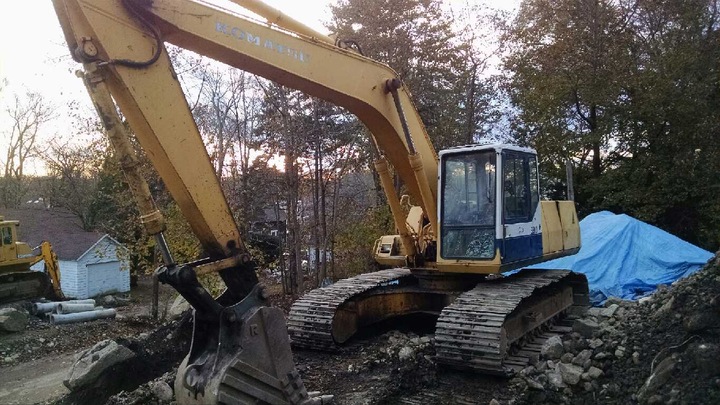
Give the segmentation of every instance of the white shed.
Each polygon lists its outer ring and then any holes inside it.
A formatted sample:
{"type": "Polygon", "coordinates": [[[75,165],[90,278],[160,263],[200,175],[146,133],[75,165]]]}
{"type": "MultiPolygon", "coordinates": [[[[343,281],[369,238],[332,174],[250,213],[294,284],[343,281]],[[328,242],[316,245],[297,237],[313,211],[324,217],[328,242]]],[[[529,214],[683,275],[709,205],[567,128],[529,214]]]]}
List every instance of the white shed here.
{"type": "MultiPolygon", "coordinates": [[[[61,286],[65,297],[83,299],[114,293],[130,292],[130,273],[125,254],[126,250],[121,244],[109,235],[105,234],[77,258],[73,260],[63,260],[59,258],[59,262],[61,277],[61,286]]],[[[42,263],[38,263],[33,267],[38,266],[37,270],[42,270],[42,263]]]]}
{"type": "MultiPolygon", "coordinates": [[[[130,276],[127,249],[120,243],[109,235],[95,232],[89,232],[82,230],[76,217],[68,212],[54,209],[23,208],[2,210],[5,217],[20,220],[19,236],[21,241],[25,241],[35,247],[45,240],[50,242],[58,257],[62,289],[65,297],[83,299],[114,293],[130,292],[130,276]]],[[[43,271],[43,262],[33,265],[32,270],[43,271]]]]}

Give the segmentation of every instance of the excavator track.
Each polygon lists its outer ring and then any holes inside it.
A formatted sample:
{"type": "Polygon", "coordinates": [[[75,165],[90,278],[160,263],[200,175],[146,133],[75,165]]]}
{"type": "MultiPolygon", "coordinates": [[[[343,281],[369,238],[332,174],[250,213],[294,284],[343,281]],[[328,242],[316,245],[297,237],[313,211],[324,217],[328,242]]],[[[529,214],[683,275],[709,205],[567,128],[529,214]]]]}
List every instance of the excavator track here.
{"type": "Polygon", "coordinates": [[[288,319],[288,330],[293,346],[319,350],[332,350],[336,348],[336,339],[333,335],[333,321],[339,308],[347,301],[356,296],[377,288],[392,285],[400,285],[403,280],[413,278],[409,269],[395,268],[361,275],[340,281],[330,286],[313,290],[299,299],[292,305],[288,319]]]}
{"type": "Polygon", "coordinates": [[[588,287],[585,275],[559,270],[524,270],[511,276],[493,280],[487,280],[466,291],[433,291],[420,287],[415,276],[407,269],[390,269],[342,280],[331,286],[310,291],[292,305],[287,324],[293,346],[319,350],[332,350],[349,338],[358,327],[368,323],[351,317],[356,313],[370,312],[375,315],[374,321],[391,311],[390,300],[370,302],[367,297],[387,297],[393,294],[407,293],[400,301],[405,303],[415,301],[412,305],[402,307],[391,315],[409,313],[408,308],[440,314],[436,324],[435,343],[437,362],[455,368],[468,369],[488,374],[508,376],[526,366],[531,358],[539,355],[541,343],[550,336],[569,332],[569,328],[558,323],[569,308],[576,305],[585,307],[588,303],[588,287]]]}
{"type": "Polygon", "coordinates": [[[9,303],[27,299],[40,298],[45,296],[52,292],[50,281],[46,273],[27,270],[28,271],[10,273],[0,275],[0,304],[9,303]]]}
{"type": "Polygon", "coordinates": [[[572,305],[588,305],[588,290],[585,276],[567,271],[551,270],[525,270],[509,277],[481,283],[473,289],[462,294],[450,305],[442,311],[436,325],[435,344],[438,363],[449,365],[455,368],[469,369],[488,374],[508,376],[527,365],[531,357],[539,355],[539,340],[545,340],[549,335],[568,332],[569,328],[554,324],[572,305]]]}

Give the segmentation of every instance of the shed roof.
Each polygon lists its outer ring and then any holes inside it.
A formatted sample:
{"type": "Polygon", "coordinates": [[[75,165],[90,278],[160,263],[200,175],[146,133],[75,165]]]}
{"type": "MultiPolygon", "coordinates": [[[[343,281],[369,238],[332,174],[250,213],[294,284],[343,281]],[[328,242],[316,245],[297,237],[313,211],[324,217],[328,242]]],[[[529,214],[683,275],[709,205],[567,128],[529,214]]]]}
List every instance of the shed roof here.
{"type": "Polygon", "coordinates": [[[59,209],[46,209],[42,207],[23,207],[16,209],[0,208],[0,215],[4,216],[6,220],[17,220],[21,222],[18,231],[19,241],[26,242],[32,247],[37,246],[44,241],[50,242],[60,260],[77,260],[105,235],[98,232],[89,232],[82,229],[80,220],[73,214],[68,211],[59,209]]]}

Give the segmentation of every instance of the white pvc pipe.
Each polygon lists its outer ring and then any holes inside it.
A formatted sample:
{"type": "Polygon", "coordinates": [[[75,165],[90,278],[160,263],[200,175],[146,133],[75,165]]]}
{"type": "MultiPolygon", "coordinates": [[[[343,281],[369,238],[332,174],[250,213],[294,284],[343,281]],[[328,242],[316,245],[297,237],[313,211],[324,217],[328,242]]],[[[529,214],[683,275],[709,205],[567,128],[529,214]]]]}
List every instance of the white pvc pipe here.
{"type": "Polygon", "coordinates": [[[115,318],[117,312],[113,309],[103,309],[91,311],[67,314],[51,314],[50,319],[51,323],[57,325],[89,321],[101,319],[115,318]]]}
{"type": "Polygon", "coordinates": [[[51,302],[47,302],[33,303],[32,306],[31,311],[34,315],[38,315],[51,312],[54,312],[59,304],[64,303],[92,304],[96,304],[94,299],[85,299],[83,300],[74,300],[51,302]]]}

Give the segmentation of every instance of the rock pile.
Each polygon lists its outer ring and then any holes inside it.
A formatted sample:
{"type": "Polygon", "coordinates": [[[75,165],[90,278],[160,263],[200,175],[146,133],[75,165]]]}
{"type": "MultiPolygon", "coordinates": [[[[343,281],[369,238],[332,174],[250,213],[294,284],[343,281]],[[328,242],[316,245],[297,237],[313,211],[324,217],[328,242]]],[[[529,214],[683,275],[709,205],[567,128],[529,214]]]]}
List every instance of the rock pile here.
{"type": "Polygon", "coordinates": [[[172,403],[174,396],[173,386],[176,372],[177,371],[173,370],[156,379],[145,383],[141,385],[134,390],[130,391],[123,391],[109,398],[105,405],[135,405],[152,404],[163,405],[172,403]]]}
{"type": "Polygon", "coordinates": [[[390,331],[385,336],[387,344],[383,346],[366,351],[361,362],[350,363],[347,368],[347,372],[358,374],[372,370],[377,367],[383,365],[391,365],[399,369],[406,367],[414,369],[434,369],[435,365],[433,358],[434,353],[433,346],[434,338],[427,336],[419,336],[413,333],[406,334],[398,331],[390,331]]]}
{"type": "Polygon", "coordinates": [[[572,323],[573,333],[561,337],[553,337],[544,342],[540,358],[520,372],[511,382],[518,393],[517,403],[629,403],[652,404],[720,403],[720,275],[718,259],[713,259],[702,271],[669,287],[662,287],[654,294],[638,303],[613,299],[607,301],[604,308],[593,308],[572,323]]]}
{"type": "Polygon", "coordinates": [[[568,403],[579,391],[602,395],[611,388],[603,384],[601,380],[610,364],[617,359],[622,359],[630,355],[638,359],[641,354],[628,344],[628,340],[616,327],[636,303],[626,301],[610,300],[605,308],[591,308],[584,316],[574,320],[572,324],[573,332],[562,337],[554,335],[543,343],[539,359],[535,359],[534,363],[522,370],[511,383],[517,388],[524,392],[524,398],[533,402],[551,402],[568,403]]]}

